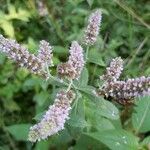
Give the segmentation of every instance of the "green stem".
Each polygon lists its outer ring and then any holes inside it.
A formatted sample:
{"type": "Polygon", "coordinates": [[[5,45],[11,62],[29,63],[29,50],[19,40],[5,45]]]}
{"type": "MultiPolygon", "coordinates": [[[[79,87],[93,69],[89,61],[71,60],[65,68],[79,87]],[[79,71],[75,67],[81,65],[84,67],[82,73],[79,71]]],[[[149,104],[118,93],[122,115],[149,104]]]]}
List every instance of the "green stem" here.
{"type": "Polygon", "coordinates": [[[66,91],[67,92],[70,90],[73,82],[74,81],[70,80],[70,83],[66,91]]]}
{"type": "Polygon", "coordinates": [[[86,58],[86,62],[88,59],[89,47],[88,45],[86,49],[86,55],[85,53],[86,58]]]}

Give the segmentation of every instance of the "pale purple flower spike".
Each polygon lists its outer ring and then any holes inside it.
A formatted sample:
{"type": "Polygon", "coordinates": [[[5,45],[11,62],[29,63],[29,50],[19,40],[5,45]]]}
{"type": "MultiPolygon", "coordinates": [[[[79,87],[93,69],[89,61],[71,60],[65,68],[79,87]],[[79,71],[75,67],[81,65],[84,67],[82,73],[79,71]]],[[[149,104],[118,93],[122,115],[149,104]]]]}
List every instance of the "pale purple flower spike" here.
{"type": "Polygon", "coordinates": [[[118,58],[113,59],[110,64],[110,66],[106,68],[106,73],[100,77],[100,79],[108,82],[113,81],[117,81],[117,78],[118,80],[122,72],[123,68],[123,59],[122,61],[121,57],[116,57],[118,58]]]}
{"type": "Polygon", "coordinates": [[[41,141],[39,140],[46,139],[50,136],[57,133],[59,131],[64,129],[64,125],[67,119],[68,121],[69,117],[69,112],[71,108],[70,104],[75,97],[74,93],[71,91],[67,92],[62,90],[56,96],[56,98],[53,105],[49,107],[48,111],[46,113],[43,117],[41,121],[37,124],[31,127],[29,133],[28,140],[32,142],[41,141]]]}
{"type": "Polygon", "coordinates": [[[119,78],[122,72],[123,68],[123,59],[122,61],[121,57],[118,57],[114,59],[113,59],[109,67],[106,68],[106,73],[102,76],[100,77],[104,82],[101,88],[100,87],[97,93],[99,94],[97,95],[104,95],[106,98],[111,97],[121,103],[124,104],[132,102],[132,99],[136,97],[150,95],[150,77],[142,77],[130,79],[128,79],[125,81],[120,81],[119,78]]]}
{"type": "Polygon", "coordinates": [[[88,21],[88,25],[85,31],[85,39],[84,41],[86,45],[92,45],[96,42],[98,34],[99,34],[100,27],[102,18],[102,14],[100,10],[97,10],[91,14],[88,21]]]}
{"type": "Polygon", "coordinates": [[[63,63],[59,65],[58,64],[57,71],[60,77],[66,77],[70,79],[78,79],[84,66],[85,61],[84,60],[83,50],[81,46],[79,45],[77,41],[73,41],[70,48],[69,52],[70,52],[69,60],[65,63],[63,63]]]}
{"type": "Polygon", "coordinates": [[[76,78],[77,78],[79,77],[84,66],[84,62],[85,64],[84,59],[83,50],[81,46],[79,45],[77,41],[73,41],[71,45],[70,50],[69,49],[70,54],[68,62],[74,69],[76,72],[76,78]]]}
{"type": "Polygon", "coordinates": [[[41,42],[40,40],[39,51],[37,56],[40,60],[41,58],[41,62],[42,60],[43,65],[53,66],[52,56],[53,56],[52,52],[52,48],[48,42],[44,40],[42,40],[41,42]]]}
{"type": "Polygon", "coordinates": [[[106,97],[110,96],[117,100],[129,100],[134,98],[135,97],[150,95],[150,77],[143,77],[145,76],[133,79],[129,79],[126,81],[117,81],[113,82],[105,83],[105,86],[101,89],[99,91],[100,93],[98,94],[103,93],[106,97]]]}
{"type": "Polygon", "coordinates": [[[37,57],[33,54],[30,54],[27,49],[19,44],[14,40],[9,39],[5,38],[1,35],[0,36],[0,52],[2,52],[6,54],[7,56],[8,57],[13,60],[19,65],[22,67],[23,67],[27,68],[30,72],[36,74],[40,76],[43,76],[44,78],[48,78],[48,74],[47,73],[44,69],[43,63],[42,63],[41,59],[37,57]]]}

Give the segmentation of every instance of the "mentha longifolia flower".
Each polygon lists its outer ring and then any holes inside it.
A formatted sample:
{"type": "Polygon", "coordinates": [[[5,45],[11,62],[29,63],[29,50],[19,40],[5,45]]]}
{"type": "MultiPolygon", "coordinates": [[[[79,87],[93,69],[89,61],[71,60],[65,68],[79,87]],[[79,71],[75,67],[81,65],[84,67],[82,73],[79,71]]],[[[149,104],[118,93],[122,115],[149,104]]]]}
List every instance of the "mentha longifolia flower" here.
{"type": "Polygon", "coordinates": [[[100,10],[97,10],[91,14],[88,21],[88,25],[85,31],[85,38],[84,36],[85,40],[84,41],[86,45],[92,45],[96,42],[98,34],[99,34],[100,27],[102,18],[102,14],[100,10]]]}
{"type": "Polygon", "coordinates": [[[68,62],[58,65],[58,66],[57,70],[60,77],[64,77],[66,76],[67,78],[74,79],[78,79],[84,66],[85,61],[84,60],[83,50],[81,46],[79,45],[77,41],[73,41],[71,45],[70,50],[69,49],[70,54],[68,62]]]}
{"type": "Polygon", "coordinates": [[[121,57],[116,57],[118,58],[113,59],[110,64],[110,66],[106,68],[106,73],[99,78],[107,82],[116,81],[117,81],[117,78],[118,80],[122,72],[123,68],[123,59],[122,61],[121,57]]]}
{"type": "Polygon", "coordinates": [[[52,48],[47,41],[43,40],[41,41],[40,42],[39,49],[37,57],[42,61],[43,65],[47,65],[50,66],[48,65],[52,66],[53,65],[52,56],[53,56],[52,52],[52,48]]]}
{"type": "Polygon", "coordinates": [[[22,46],[19,44],[14,40],[12,40],[5,38],[1,35],[0,36],[0,52],[2,52],[6,54],[7,56],[8,57],[13,60],[19,65],[22,67],[23,67],[27,68],[30,72],[36,74],[40,76],[43,76],[44,78],[48,78],[48,74],[47,73],[44,69],[43,63],[42,63],[41,59],[37,57],[33,54],[30,54],[27,49],[22,46]]]}
{"type": "Polygon", "coordinates": [[[63,78],[67,77],[66,78],[70,79],[74,79],[76,76],[76,71],[72,66],[72,65],[67,62],[66,63],[62,63],[57,66],[57,72],[59,76],[59,77],[63,78]]]}
{"type": "Polygon", "coordinates": [[[129,79],[126,81],[121,81],[109,82],[105,83],[105,87],[104,85],[101,89],[98,90],[98,94],[101,95],[105,95],[107,97],[109,96],[116,100],[120,101],[121,103],[121,101],[126,100],[128,101],[136,97],[150,95],[150,77],[144,77],[144,76],[142,77],[133,79],[129,79]]]}
{"type": "Polygon", "coordinates": [[[45,139],[52,135],[57,133],[59,131],[64,129],[64,125],[67,119],[68,121],[69,117],[69,112],[71,108],[71,103],[75,97],[74,93],[71,91],[66,92],[66,91],[61,90],[56,96],[56,98],[53,105],[51,105],[46,113],[43,117],[41,121],[37,124],[31,127],[29,132],[28,139],[29,141],[34,142],[42,140],[40,139],[45,139]]]}

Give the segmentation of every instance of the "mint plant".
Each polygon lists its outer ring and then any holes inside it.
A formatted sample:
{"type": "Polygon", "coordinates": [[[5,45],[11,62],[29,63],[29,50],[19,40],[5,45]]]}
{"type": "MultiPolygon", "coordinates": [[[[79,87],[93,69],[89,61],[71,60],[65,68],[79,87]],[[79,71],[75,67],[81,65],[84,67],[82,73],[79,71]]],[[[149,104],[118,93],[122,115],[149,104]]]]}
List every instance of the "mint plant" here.
{"type": "MultiPolygon", "coordinates": [[[[83,128],[87,127],[84,132],[91,137],[99,140],[110,148],[115,149],[121,147],[122,150],[124,146],[126,150],[127,149],[136,149],[138,146],[138,139],[133,135],[125,131],[121,128],[119,133],[110,121],[105,119],[114,119],[119,118],[118,109],[111,103],[107,101],[109,99],[114,100],[119,103],[125,105],[129,103],[134,103],[136,99],[146,99],[150,94],[150,77],[141,76],[141,77],[124,80],[120,80],[120,77],[123,70],[123,61],[121,57],[116,57],[110,62],[110,66],[106,68],[106,72],[102,75],[100,75],[99,82],[103,82],[98,88],[91,85],[87,85],[88,81],[86,65],[88,64],[89,51],[96,41],[98,36],[101,24],[102,17],[102,13],[100,10],[96,10],[90,15],[87,26],[84,33],[83,40],[81,41],[73,41],[69,50],[69,57],[67,61],[59,64],[56,70],[57,74],[52,75],[51,71],[51,67],[53,67],[53,47],[48,42],[44,40],[40,41],[39,47],[38,54],[33,54],[29,53],[28,49],[18,43],[14,40],[8,39],[1,35],[0,36],[0,52],[4,53],[8,58],[16,62],[20,67],[24,67],[32,73],[38,76],[45,82],[49,84],[50,81],[56,82],[59,89],[57,93],[53,104],[49,106],[48,110],[44,114],[36,124],[30,127],[28,137],[29,142],[34,142],[47,139],[48,137],[56,134],[65,128],[65,124],[70,120],[74,126],[78,126],[78,122],[83,128]],[[74,118],[70,118],[71,109],[75,108],[77,104],[83,97],[88,101],[85,105],[88,107],[86,111],[90,110],[91,113],[88,114],[95,122],[94,126],[90,121],[90,128],[87,124],[88,120],[87,118],[87,122],[81,121],[76,114],[72,115],[74,118]],[[96,130],[98,127],[94,128],[94,127],[99,119],[103,120],[108,126],[101,129],[101,133],[97,132],[92,132],[92,129],[96,130]],[[112,148],[110,145],[114,135],[114,142],[112,148]],[[130,142],[130,139],[134,139],[133,146],[130,142]],[[95,100],[95,104],[91,103],[90,99],[95,100]],[[73,119],[77,117],[75,121],[73,119]],[[112,107],[113,111],[110,110],[112,107]],[[104,137],[101,135],[104,134],[104,137]],[[123,141],[120,139],[123,138],[123,141]],[[85,93],[87,94],[85,97],[85,93]],[[99,107],[95,106],[98,105],[99,107]],[[106,107],[111,106],[108,108],[106,107]]],[[[141,130],[143,121],[141,123],[139,127],[137,127],[139,124],[134,121],[139,122],[134,118],[138,119],[139,110],[138,114],[133,116],[133,124],[136,128],[136,134],[141,130]]],[[[149,111],[149,107],[145,110],[149,111]]],[[[84,105],[80,107],[85,107],[84,105]]]]}

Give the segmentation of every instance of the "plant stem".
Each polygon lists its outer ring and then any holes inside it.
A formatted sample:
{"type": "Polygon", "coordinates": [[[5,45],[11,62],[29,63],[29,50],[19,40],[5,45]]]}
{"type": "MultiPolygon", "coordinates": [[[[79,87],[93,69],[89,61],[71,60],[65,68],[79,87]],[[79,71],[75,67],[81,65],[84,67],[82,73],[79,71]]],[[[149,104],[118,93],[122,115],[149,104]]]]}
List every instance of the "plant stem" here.
{"type": "Polygon", "coordinates": [[[70,83],[66,91],[67,92],[70,90],[73,82],[74,81],[70,80],[70,83]]]}
{"type": "Polygon", "coordinates": [[[86,62],[88,59],[89,47],[88,45],[86,49],[86,55],[85,53],[86,58],[86,62]]]}

